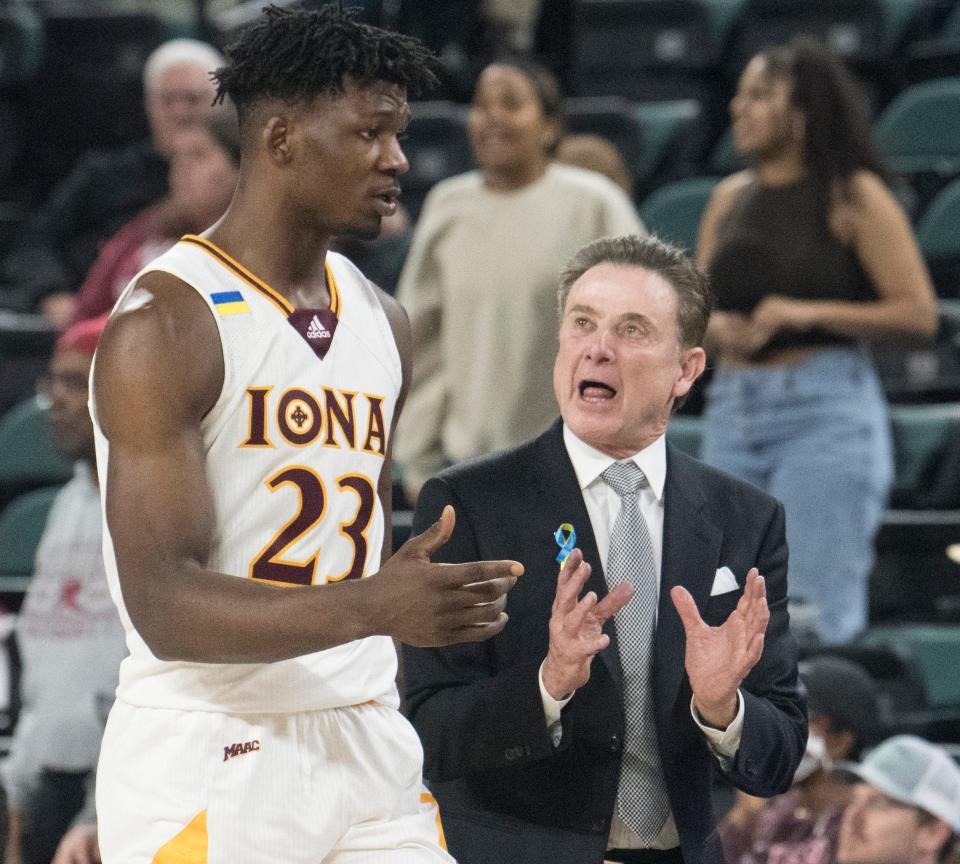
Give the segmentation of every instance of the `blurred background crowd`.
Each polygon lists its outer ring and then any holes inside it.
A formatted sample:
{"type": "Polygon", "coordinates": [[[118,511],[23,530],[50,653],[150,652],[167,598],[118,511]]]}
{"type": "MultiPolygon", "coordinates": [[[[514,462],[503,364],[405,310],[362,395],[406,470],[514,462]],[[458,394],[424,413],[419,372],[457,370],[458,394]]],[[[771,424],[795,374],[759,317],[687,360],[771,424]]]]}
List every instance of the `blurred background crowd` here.
{"type": "MultiPolygon", "coordinates": [[[[786,504],[791,557],[791,613],[809,695],[811,743],[792,792],[767,804],[717,787],[728,862],[946,861],[960,820],[960,781],[924,799],[929,766],[960,754],[960,328],[960,5],[950,0],[354,0],[361,19],[418,36],[442,58],[442,89],[412,108],[402,209],[373,242],[341,237],[337,247],[409,309],[416,341],[416,367],[395,449],[394,544],[404,541],[419,485],[447,464],[516,444],[542,430],[556,415],[549,375],[555,350],[556,278],[566,258],[595,237],[648,231],[685,247],[710,274],[718,302],[708,335],[709,372],[670,424],[670,442],[770,491],[786,504]],[[832,767],[861,757],[890,735],[921,736],[893,739],[863,761],[862,777],[896,805],[916,810],[915,845],[905,849],[902,824],[874,851],[862,851],[882,802],[857,799],[832,767]]],[[[7,864],[96,860],[89,789],[101,729],[123,648],[99,559],[100,508],[86,405],[87,376],[105,316],[128,279],[185,233],[201,233],[226,209],[236,180],[240,144],[230,108],[213,108],[209,71],[221,64],[221,50],[264,4],[220,0],[0,0],[0,645],[0,734],[9,828],[7,864]]]]}

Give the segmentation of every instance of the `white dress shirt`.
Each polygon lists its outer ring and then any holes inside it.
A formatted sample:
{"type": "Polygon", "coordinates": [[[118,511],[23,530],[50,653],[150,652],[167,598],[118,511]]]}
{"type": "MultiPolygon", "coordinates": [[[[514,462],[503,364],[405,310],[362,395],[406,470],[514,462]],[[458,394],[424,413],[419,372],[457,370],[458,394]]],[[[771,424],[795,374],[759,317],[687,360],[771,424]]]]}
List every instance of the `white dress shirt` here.
{"type": "MultiPolygon", "coordinates": [[[[576,437],[568,427],[563,427],[564,442],[581,489],[601,562],[606,567],[612,528],[620,507],[620,497],[602,478],[602,473],[617,460],[593,448],[576,437]]],[[[639,508],[648,526],[659,587],[662,569],[664,505],[663,498],[667,470],[665,437],[661,436],[646,448],[629,458],[644,472],[648,482],[639,491],[639,508]]],[[[609,837],[608,848],[639,848],[670,849],[680,844],[673,814],[668,814],[665,824],[652,844],[645,843],[621,820],[615,807],[609,837]]],[[[736,717],[725,731],[703,725],[691,700],[691,713],[721,764],[730,764],[739,746],[743,724],[744,704],[738,693],[738,709],[736,717]]],[[[562,737],[561,710],[575,694],[571,694],[557,701],[547,692],[543,682],[541,665],[540,690],[547,724],[556,746],[562,737]]]]}

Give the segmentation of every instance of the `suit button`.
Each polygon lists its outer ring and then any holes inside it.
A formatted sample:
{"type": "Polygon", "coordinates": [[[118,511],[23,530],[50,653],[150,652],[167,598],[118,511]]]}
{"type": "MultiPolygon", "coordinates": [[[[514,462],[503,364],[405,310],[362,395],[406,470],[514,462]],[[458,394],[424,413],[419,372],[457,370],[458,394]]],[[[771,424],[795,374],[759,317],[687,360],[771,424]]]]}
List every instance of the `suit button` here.
{"type": "Polygon", "coordinates": [[[608,740],[608,751],[612,754],[618,754],[621,750],[621,740],[619,734],[613,733],[608,740]]]}
{"type": "Polygon", "coordinates": [[[608,827],[608,820],[604,818],[600,818],[593,821],[590,826],[590,830],[595,833],[601,833],[606,831],[608,827]]]}

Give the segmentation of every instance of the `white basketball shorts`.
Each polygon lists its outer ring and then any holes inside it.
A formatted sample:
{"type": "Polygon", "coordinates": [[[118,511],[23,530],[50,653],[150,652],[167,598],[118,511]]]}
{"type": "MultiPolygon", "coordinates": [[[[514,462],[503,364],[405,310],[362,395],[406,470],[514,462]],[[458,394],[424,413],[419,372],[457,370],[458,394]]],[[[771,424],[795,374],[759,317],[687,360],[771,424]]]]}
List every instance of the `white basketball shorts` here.
{"type": "Polygon", "coordinates": [[[454,864],[445,847],[437,805],[422,783],[422,749],[415,731],[396,709],[375,703],[321,711],[278,715],[235,715],[136,707],[117,701],[112,709],[105,732],[97,778],[97,805],[100,846],[104,864],[390,864],[454,864]]]}

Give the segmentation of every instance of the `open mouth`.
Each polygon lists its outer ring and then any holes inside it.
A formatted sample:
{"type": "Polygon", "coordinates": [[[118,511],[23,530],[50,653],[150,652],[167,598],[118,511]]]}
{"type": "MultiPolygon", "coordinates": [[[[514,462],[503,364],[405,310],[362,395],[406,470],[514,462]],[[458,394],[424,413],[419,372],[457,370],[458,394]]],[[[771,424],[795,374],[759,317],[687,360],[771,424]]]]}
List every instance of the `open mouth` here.
{"type": "Polygon", "coordinates": [[[587,379],[578,383],[578,390],[581,398],[590,401],[601,401],[611,399],[615,397],[617,392],[614,388],[604,382],[587,379]]]}
{"type": "Polygon", "coordinates": [[[373,197],[377,204],[377,208],[382,216],[390,216],[397,210],[400,191],[399,187],[375,194],[373,197]]]}

